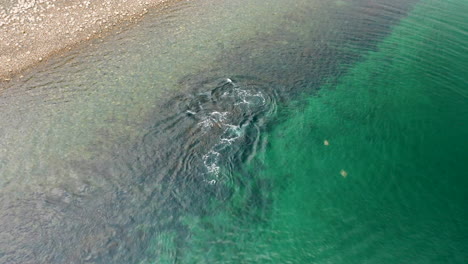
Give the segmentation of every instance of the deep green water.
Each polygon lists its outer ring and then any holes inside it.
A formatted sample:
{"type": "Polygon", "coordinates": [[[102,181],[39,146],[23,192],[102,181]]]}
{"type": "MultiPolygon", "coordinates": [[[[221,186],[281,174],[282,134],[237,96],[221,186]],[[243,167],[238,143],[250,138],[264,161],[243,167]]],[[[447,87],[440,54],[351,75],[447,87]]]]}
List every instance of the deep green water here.
{"type": "Polygon", "coordinates": [[[219,212],[209,216],[190,220],[194,234],[187,249],[191,253],[184,261],[200,263],[466,263],[468,259],[468,182],[466,165],[468,161],[468,50],[464,44],[468,43],[468,26],[465,20],[468,6],[465,1],[422,1],[378,46],[377,50],[368,53],[344,75],[321,86],[319,93],[294,102],[278,110],[279,123],[262,136],[268,145],[248,166],[248,174],[252,179],[237,189],[232,200],[219,212]],[[261,196],[272,204],[258,204],[261,196]],[[348,173],[345,177],[341,175],[341,169],[348,173]]]}
{"type": "Polygon", "coordinates": [[[374,0],[324,1],[319,0],[223,1],[178,1],[172,7],[152,13],[137,25],[55,59],[0,87],[0,244],[0,263],[391,263],[466,263],[468,259],[468,154],[468,22],[468,4],[465,0],[433,1],[374,0]]]}

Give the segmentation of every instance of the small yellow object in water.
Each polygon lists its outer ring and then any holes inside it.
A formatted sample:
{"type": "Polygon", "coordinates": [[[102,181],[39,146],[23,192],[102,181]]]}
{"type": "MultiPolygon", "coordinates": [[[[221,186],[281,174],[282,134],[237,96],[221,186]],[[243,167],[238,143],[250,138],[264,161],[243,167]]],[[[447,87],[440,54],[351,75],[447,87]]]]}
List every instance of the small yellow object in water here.
{"type": "Polygon", "coordinates": [[[328,140],[324,140],[324,144],[325,146],[329,146],[329,141],[328,140]]]}
{"type": "Polygon", "coordinates": [[[346,178],[344,177],[347,177],[348,173],[344,170],[342,169],[340,172],[341,176],[342,174],[342,177],[346,178]]]}

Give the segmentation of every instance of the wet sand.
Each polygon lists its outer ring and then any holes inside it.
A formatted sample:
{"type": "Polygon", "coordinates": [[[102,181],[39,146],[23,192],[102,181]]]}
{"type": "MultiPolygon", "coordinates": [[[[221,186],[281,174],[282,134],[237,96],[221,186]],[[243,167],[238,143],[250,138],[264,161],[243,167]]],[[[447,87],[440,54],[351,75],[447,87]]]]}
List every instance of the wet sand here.
{"type": "Polygon", "coordinates": [[[164,4],[168,4],[169,0],[34,0],[19,0],[15,2],[4,3],[0,8],[0,81],[8,81],[15,75],[32,66],[42,62],[48,58],[72,47],[77,44],[95,37],[100,37],[105,32],[118,25],[135,22],[150,9],[164,4]]]}

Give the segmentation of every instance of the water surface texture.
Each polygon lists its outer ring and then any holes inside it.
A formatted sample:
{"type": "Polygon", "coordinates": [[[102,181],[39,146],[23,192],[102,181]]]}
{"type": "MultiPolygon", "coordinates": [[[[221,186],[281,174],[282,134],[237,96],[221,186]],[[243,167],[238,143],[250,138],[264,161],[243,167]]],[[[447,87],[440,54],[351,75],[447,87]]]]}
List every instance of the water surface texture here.
{"type": "Polygon", "coordinates": [[[439,1],[356,0],[352,1],[207,1],[176,2],[172,7],[149,15],[138,25],[60,57],[0,88],[0,202],[0,263],[465,263],[468,258],[467,195],[468,96],[467,85],[468,53],[466,49],[468,25],[465,20],[468,4],[463,0],[439,1]]]}

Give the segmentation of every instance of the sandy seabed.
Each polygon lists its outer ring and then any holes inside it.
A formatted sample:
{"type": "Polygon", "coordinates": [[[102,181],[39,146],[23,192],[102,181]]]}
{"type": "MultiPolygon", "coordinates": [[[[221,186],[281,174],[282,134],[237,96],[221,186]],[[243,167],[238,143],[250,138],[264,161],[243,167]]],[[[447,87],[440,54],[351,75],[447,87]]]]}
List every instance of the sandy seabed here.
{"type": "Polygon", "coordinates": [[[7,81],[15,75],[28,68],[45,60],[53,55],[70,48],[79,43],[101,35],[102,33],[123,22],[132,22],[147,13],[149,9],[170,2],[167,0],[18,0],[9,6],[0,6],[0,81],[7,81]]]}

